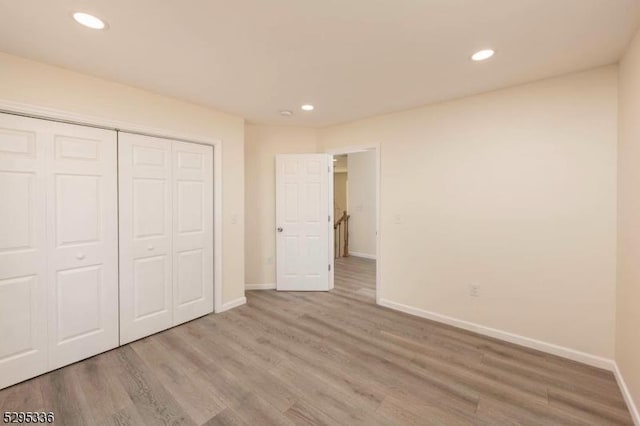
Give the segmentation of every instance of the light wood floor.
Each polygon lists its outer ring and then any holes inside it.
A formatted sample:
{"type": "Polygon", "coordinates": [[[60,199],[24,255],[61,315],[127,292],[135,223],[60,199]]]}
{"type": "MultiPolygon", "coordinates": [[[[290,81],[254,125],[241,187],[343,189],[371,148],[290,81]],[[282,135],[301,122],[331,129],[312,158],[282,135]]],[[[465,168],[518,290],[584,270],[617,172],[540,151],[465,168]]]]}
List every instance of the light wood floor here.
{"type": "Polygon", "coordinates": [[[336,267],[336,288],[329,293],[279,293],[275,291],[247,291],[248,304],[223,314],[211,315],[0,391],[0,411],[55,411],[57,425],[184,424],[230,425],[303,424],[387,424],[454,425],[479,424],[580,425],[633,424],[611,373],[375,306],[375,262],[350,257],[339,261],[336,267]]]}

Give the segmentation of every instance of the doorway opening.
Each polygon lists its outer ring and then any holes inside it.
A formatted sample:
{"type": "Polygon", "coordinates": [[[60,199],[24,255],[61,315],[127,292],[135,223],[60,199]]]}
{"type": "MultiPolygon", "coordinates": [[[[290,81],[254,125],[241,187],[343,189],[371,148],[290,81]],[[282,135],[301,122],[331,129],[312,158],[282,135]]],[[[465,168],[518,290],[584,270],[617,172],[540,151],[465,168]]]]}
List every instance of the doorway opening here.
{"type": "Polygon", "coordinates": [[[377,303],[379,292],[378,284],[379,270],[378,218],[379,196],[379,156],[377,147],[362,148],[333,152],[333,223],[334,258],[333,289],[373,304],[377,303]]]}

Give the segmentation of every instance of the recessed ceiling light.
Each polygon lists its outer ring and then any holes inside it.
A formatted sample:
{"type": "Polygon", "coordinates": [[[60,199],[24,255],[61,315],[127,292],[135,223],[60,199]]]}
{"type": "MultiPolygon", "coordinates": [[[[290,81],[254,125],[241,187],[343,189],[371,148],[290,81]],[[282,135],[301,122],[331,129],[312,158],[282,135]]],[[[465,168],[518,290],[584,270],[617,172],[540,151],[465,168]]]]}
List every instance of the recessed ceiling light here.
{"type": "Polygon", "coordinates": [[[309,104],[306,104],[301,106],[301,109],[305,111],[310,111],[314,110],[314,106],[309,104]]]}
{"type": "Polygon", "coordinates": [[[85,13],[81,12],[77,12],[72,15],[75,21],[82,25],[92,29],[104,29],[107,27],[106,23],[102,20],[92,15],[85,13]]]}
{"type": "Polygon", "coordinates": [[[471,58],[474,61],[483,61],[488,59],[495,55],[495,51],[491,49],[485,49],[477,52],[472,55],[471,58]]]}
{"type": "Polygon", "coordinates": [[[290,110],[281,110],[279,111],[281,116],[289,117],[293,115],[293,112],[290,110]]]}

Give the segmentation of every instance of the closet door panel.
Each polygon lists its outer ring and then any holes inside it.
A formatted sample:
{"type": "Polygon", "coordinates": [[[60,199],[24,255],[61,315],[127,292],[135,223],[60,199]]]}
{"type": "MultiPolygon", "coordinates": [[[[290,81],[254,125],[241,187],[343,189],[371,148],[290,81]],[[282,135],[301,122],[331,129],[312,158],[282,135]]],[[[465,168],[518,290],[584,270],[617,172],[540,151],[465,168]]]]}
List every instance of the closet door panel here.
{"type": "Polygon", "coordinates": [[[120,297],[121,345],[170,327],[173,323],[172,302],[173,293],[172,284],[172,222],[171,141],[163,139],[125,133],[119,133],[120,240],[120,297]]]}
{"type": "Polygon", "coordinates": [[[209,146],[173,141],[174,218],[173,234],[174,248],[173,252],[174,272],[173,277],[174,295],[173,305],[174,311],[174,324],[179,324],[213,312],[213,148],[209,146]]]}
{"type": "Polygon", "coordinates": [[[38,131],[42,123],[38,120],[4,114],[0,115],[0,202],[0,389],[45,372],[47,368],[46,291],[46,220],[44,154],[44,142],[38,131]]]}
{"type": "Polygon", "coordinates": [[[48,188],[47,193],[49,248],[48,270],[49,284],[49,307],[48,318],[49,340],[49,368],[54,369],[116,347],[118,343],[117,211],[117,132],[81,126],[49,122],[47,126],[47,152],[48,188]]]}

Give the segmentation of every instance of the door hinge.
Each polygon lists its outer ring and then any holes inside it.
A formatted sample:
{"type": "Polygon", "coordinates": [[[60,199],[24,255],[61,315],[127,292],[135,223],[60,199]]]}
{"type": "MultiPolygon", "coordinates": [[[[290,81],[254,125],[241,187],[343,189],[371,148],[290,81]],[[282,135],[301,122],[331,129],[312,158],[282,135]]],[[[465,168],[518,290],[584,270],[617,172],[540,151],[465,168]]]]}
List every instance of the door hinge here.
{"type": "Polygon", "coordinates": [[[328,218],[328,222],[331,222],[331,217],[329,214],[328,218]]]}
{"type": "Polygon", "coordinates": [[[331,264],[328,265],[328,270],[331,271],[331,264]]]}

